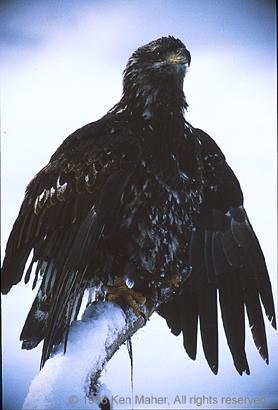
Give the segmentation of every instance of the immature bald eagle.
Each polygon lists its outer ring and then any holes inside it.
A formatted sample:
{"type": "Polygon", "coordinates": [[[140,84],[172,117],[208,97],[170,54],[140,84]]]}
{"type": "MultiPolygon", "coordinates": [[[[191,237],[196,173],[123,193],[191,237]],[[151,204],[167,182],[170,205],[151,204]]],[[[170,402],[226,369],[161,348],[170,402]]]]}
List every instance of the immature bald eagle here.
{"type": "Polygon", "coordinates": [[[272,325],[276,327],[274,307],[271,287],[263,254],[244,209],[242,192],[238,181],[215,142],[204,132],[191,126],[184,118],[184,110],[187,106],[183,91],[183,82],[187,66],[190,62],[190,53],[181,41],[172,37],[163,37],[144,46],[133,53],[124,72],[122,99],[104,117],[79,129],[68,137],[51,157],[50,161],[33,179],[28,186],[24,200],[8,241],[2,275],[2,292],[6,293],[21,280],[29,254],[33,250],[31,264],[25,274],[25,283],[29,279],[35,262],[33,288],[41,278],[38,291],[22,331],[23,348],[33,348],[44,338],[42,366],[50,355],[54,346],[66,338],[69,325],[77,316],[85,289],[99,286],[107,297],[122,303],[125,299],[138,315],[141,305],[150,295],[168,286],[173,290],[173,297],[158,309],[175,335],[183,332],[184,348],[192,359],[196,357],[197,325],[199,320],[204,353],[213,372],[218,371],[217,292],[219,297],[224,328],[235,366],[239,373],[249,372],[244,346],[245,333],[244,310],[245,305],[255,344],[264,360],[269,361],[261,302],[272,325]],[[125,285],[125,281],[133,284],[132,288],[125,285]]]}

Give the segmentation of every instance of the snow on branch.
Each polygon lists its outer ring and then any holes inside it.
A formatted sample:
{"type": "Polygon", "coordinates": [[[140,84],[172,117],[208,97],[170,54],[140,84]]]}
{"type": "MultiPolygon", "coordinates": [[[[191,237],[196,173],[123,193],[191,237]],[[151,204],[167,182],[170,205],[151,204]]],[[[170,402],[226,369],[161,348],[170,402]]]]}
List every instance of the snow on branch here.
{"type": "MultiPolygon", "coordinates": [[[[98,381],[104,366],[123,343],[139,329],[145,325],[145,320],[142,316],[138,318],[130,311],[124,312],[118,305],[108,302],[98,302],[87,307],[81,319],[72,323],[69,334],[66,354],[63,353],[63,344],[59,346],[54,354],[45,364],[42,370],[33,379],[23,406],[23,410],[70,409],[98,409],[103,397],[111,396],[104,386],[98,381]]],[[[146,308],[144,313],[147,319],[153,311],[146,308]]]]}
{"type": "Polygon", "coordinates": [[[66,355],[64,352],[64,345],[60,344],[53,355],[47,361],[42,369],[35,377],[32,382],[23,405],[23,410],[84,409],[100,409],[102,404],[105,409],[110,407],[105,405],[107,397],[113,396],[99,380],[104,367],[120,347],[124,343],[140,328],[144,326],[149,318],[159,305],[169,299],[173,292],[171,288],[161,289],[160,295],[148,300],[147,304],[142,307],[144,315],[138,317],[130,310],[125,311],[119,306],[113,303],[98,301],[88,306],[83,314],[82,319],[72,323],[69,331],[66,355]]]}

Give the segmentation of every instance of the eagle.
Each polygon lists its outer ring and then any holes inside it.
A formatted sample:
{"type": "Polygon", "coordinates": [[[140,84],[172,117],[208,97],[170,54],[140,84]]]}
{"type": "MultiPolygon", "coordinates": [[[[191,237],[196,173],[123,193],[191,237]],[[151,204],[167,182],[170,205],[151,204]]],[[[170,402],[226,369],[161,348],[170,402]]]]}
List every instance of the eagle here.
{"type": "Polygon", "coordinates": [[[131,55],[123,74],[123,93],[120,101],[101,118],[80,128],[65,139],[44,168],[36,174],[27,187],[24,199],[8,240],[2,270],[2,293],[6,293],[23,278],[26,284],[32,276],[33,287],[38,289],[20,336],[24,350],[34,348],[43,340],[42,367],[58,343],[66,343],[69,326],[77,317],[85,291],[95,289],[95,296],[132,308],[136,315],[140,315],[144,304],[155,294],[160,294],[167,288],[172,296],[157,307],[157,312],[165,319],[173,335],[182,334],[184,347],[190,358],[196,359],[197,334],[199,329],[206,361],[214,373],[218,373],[218,309],[221,313],[227,341],[236,370],[241,374],[250,372],[245,350],[245,315],[246,311],[255,344],[262,358],[268,363],[268,350],[262,308],[274,328],[276,323],[271,285],[263,253],[243,205],[243,196],[240,184],[221,150],[208,134],[188,123],[184,116],[187,104],[183,89],[184,78],[192,57],[182,41],[172,36],[165,36],[140,47],[131,55]]]}

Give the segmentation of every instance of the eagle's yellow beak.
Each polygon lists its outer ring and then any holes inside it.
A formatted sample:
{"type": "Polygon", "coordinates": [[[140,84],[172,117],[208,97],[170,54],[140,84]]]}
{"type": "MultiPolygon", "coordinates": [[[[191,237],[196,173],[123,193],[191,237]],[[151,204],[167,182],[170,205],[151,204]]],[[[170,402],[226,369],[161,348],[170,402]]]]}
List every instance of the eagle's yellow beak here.
{"type": "Polygon", "coordinates": [[[188,50],[184,48],[182,48],[177,51],[171,54],[166,60],[172,64],[185,64],[189,66],[190,64],[191,58],[190,54],[188,50]]]}

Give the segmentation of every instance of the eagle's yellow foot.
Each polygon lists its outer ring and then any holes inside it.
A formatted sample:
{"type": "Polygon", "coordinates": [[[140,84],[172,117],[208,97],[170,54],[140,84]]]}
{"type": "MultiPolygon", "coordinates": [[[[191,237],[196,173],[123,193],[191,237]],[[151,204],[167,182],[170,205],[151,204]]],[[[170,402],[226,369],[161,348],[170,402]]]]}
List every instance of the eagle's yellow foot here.
{"type": "Polygon", "coordinates": [[[118,303],[121,306],[126,307],[130,307],[133,311],[137,317],[142,316],[144,317],[144,315],[141,311],[139,305],[142,305],[146,303],[146,298],[140,293],[135,291],[127,286],[123,279],[117,278],[115,281],[113,286],[108,286],[107,300],[118,303]]]}

